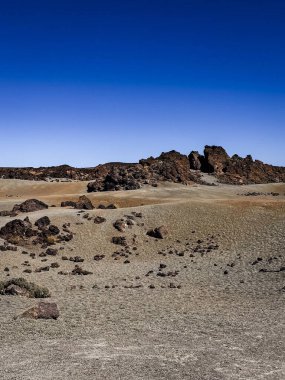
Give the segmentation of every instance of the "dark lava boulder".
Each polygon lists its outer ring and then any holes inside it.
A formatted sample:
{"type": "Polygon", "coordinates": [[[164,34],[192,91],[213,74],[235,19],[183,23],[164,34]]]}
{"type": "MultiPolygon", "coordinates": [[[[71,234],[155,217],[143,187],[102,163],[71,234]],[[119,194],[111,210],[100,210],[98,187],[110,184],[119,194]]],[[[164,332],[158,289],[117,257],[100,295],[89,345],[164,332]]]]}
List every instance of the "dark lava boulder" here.
{"type": "Polygon", "coordinates": [[[79,209],[92,210],[94,207],[91,201],[87,196],[83,195],[81,197],[80,195],[78,202],[76,202],[76,206],[75,208],[79,209]]]}
{"type": "Polygon", "coordinates": [[[36,199],[29,199],[18,205],[15,205],[12,210],[13,211],[18,212],[16,211],[25,212],[32,212],[40,210],[46,209],[49,207],[45,203],[36,199]]]}
{"type": "Polygon", "coordinates": [[[61,207],[72,207],[76,209],[81,209],[90,210],[94,209],[94,207],[91,201],[87,196],[83,195],[81,196],[80,196],[78,201],[65,201],[61,202],[61,207]]]}
{"type": "Polygon", "coordinates": [[[35,222],[35,225],[40,229],[41,229],[45,228],[50,225],[50,218],[49,220],[48,216],[44,216],[40,218],[35,222]]]}
{"type": "Polygon", "coordinates": [[[1,238],[6,240],[11,243],[16,244],[20,242],[23,238],[32,236],[35,234],[32,229],[32,225],[27,217],[25,220],[16,219],[9,222],[4,226],[0,229],[0,236],[1,238]]]}
{"type": "Polygon", "coordinates": [[[147,232],[147,235],[158,239],[163,239],[169,234],[168,230],[166,226],[162,225],[162,226],[152,229],[147,232]]]}

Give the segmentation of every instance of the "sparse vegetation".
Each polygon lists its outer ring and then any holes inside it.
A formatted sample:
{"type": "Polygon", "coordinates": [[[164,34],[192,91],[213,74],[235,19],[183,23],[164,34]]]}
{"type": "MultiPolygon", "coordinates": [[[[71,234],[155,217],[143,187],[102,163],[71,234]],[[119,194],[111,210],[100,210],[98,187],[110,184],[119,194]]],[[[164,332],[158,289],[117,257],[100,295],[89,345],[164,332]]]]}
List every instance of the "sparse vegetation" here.
{"type": "Polygon", "coordinates": [[[48,289],[37,285],[32,282],[29,282],[23,278],[15,278],[13,279],[7,281],[1,282],[0,283],[0,294],[4,295],[6,294],[10,294],[9,289],[10,286],[13,285],[27,291],[29,297],[34,298],[45,298],[50,297],[50,293],[48,289]]]}

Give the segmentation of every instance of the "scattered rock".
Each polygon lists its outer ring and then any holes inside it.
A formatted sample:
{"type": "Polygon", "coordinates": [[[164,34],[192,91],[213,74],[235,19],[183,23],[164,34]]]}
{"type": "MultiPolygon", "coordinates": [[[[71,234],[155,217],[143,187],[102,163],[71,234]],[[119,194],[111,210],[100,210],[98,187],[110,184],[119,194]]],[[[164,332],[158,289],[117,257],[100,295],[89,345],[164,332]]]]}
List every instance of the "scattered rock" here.
{"type": "Polygon", "coordinates": [[[58,250],[56,249],[48,248],[45,253],[46,253],[46,255],[52,256],[56,256],[58,254],[58,250]]]}
{"type": "Polygon", "coordinates": [[[167,228],[165,228],[167,227],[163,225],[161,226],[148,231],[147,234],[149,236],[159,239],[164,239],[169,233],[167,228]]]}
{"type": "Polygon", "coordinates": [[[94,219],[94,223],[96,224],[100,224],[106,221],[106,219],[105,218],[100,216],[96,216],[94,219]]]}
{"type": "Polygon", "coordinates": [[[103,259],[105,256],[106,255],[95,255],[94,258],[95,261],[99,261],[103,259]]]}
{"type": "Polygon", "coordinates": [[[125,232],[125,231],[128,226],[124,219],[120,219],[116,220],[113,224],[113,225],[117,230],[121,232],[125,232]]]}
{"type": "Polygon", "coordinates": [[[127,242],[126,237],[122,236],[117,236],[119,237],[113,237],[112,239],[112,243],[118,245],[126,246],[127,244],[127,242]]]}
{"type": "Polygon", "coordinates": [[[78,201],[74,202],[75,201],[67,201],[61,202],[61,207],[72,207],[76,209],[92,210],[94,207],[91,201],[87,196],[83,195],[81,196],[80,196],[78,201]]]}
{"type": "Polygon", "coordinates": [[[71,274],[74,275],[85,275],[94,274],[91,272],[83,269],[77,265],[76,265],[74,269],[72,270],[71,274]]]}

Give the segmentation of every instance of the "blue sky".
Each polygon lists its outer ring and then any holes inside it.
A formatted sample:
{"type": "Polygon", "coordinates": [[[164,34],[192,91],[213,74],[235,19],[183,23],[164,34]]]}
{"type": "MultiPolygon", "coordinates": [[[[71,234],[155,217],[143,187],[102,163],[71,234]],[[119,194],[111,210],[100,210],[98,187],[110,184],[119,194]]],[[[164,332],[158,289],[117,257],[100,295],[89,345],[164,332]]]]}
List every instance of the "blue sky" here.
{"type": "Polygon", "coordinates": [[[32,1],[11,0],[1,3],[0,22],[0,117],[1,145],[0,166],[31,166],[67,164],[78,166],[90,166],[109,161],[124,161],[133,162],[143,157],[174,149],[187,154],[193,149],[202,151],[204,144],[223,145],[230,154],[245,155],[249,153],[254,157],[273,164],[284,165],[285,121],[285,1],[218,0],[214,1],[201,0],[73,1],[54,0],[32,1]]]}

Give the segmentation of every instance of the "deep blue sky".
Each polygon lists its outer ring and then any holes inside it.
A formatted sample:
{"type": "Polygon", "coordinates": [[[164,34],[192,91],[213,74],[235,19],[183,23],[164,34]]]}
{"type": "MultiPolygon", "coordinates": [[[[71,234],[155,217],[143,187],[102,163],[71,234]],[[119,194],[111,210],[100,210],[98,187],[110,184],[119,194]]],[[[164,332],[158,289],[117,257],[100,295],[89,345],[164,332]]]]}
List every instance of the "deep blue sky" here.
{"type": "Polygon", "coordinates": [[[1,141],[0,166],[24,166],[55,165],[65,163],[77,166],[91,166],[108,161],[132,161],[172,149],[188,154],[192,149],[201,151],[205,144],[223,145],[230,154],[244,155],[251,153],[254,157],[273,164],[285,165],[285,0],[67,0],[0,0],[0,119],[1,141]]]}

